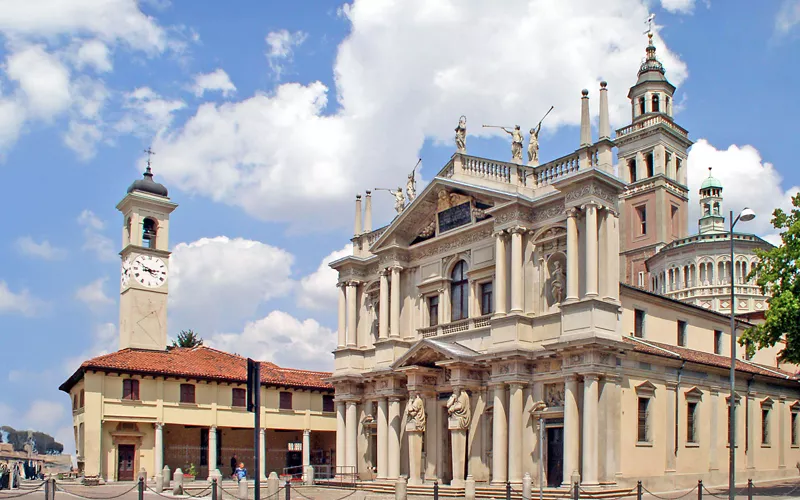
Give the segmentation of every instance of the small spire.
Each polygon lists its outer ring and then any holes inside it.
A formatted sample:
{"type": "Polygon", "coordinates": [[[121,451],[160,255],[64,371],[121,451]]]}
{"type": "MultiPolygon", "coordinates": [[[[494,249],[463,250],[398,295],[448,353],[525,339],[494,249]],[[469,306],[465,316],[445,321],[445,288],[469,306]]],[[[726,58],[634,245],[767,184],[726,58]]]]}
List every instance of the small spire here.
{"type": "Polygon", "coordinates": [[[152,172],[151,171],[151,159],[152,155],[156,155],[154,151],[152,151],[151,147],[148,147],[144,152],[148,154],[146,170],[144,176],[152,178],[153,176],[152,172]]]}
{"type": "Polygon", "coordinates": [[[653,32],[649,30],[646,33],[648,37],[648,44],[646,48],[646,57],[644,61],[641,65],[638,74],[639,75],[648,71],[657,71],[664,75],[665,71],[663,66],[656,56],[656,48],[653,41],[653,32]]]}
{"type": "Polygon", "coordinates": [[[708,177],[711,178],[712,176],[712,168],[710,165],[708,168],[709,173],[708,177]]]}

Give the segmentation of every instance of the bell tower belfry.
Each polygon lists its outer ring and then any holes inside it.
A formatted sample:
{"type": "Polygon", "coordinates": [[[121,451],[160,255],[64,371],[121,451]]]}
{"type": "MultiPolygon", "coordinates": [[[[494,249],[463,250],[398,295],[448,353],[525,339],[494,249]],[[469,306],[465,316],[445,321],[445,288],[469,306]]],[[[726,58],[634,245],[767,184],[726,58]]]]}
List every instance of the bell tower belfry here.
{"type": "Polygon", "coordinates": [[[722,213],[721,207],[722,201],[722,183],[711,175],[711,167],[709,167],[709,176],[702,182],[699,192],[702,217],[699,220],[699,233],[702,234],[726,232],[725,225],[725,219],[722,213]]]}
{"type": "Polygon", "coordinates": [[[631,124],[616,131],[615,143],[618,148],[618,160],[619,176],[627,185],[620,199],[621,219],[620,243],[621,257],[621,281],[636,286],[645,286],[649,283],[645,261],[665,245],[674,240],[688,235],[687,150],[692,144],[687,131],[675,123],[673,117],[673,98],[676,88],[665,78],[665,69],[657,58],[652,32],[648,32],[648,42],[645,59],[640,67],[636,84],[630,88],[628,95],[631,103],[631,124]]]}
{"type": "Polygon", "coordinates": [[[116,207],[123,215],[122,247],[121,256],[120,320],[119,325],[120,349],[129,348],[155,350],[165,350],[167,342],[167,304],[169,281],[169,215],[178,205],[169,200],[167,188],[153,180],[149,159],[143,179],[135,180],[128,189],[126,195],[116,207]]]}

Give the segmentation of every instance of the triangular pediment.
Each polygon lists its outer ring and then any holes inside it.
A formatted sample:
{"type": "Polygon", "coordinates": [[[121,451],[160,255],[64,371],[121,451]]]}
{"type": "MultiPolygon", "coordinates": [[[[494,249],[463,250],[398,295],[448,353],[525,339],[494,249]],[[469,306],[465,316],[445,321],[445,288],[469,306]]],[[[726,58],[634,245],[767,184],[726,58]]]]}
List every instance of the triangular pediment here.
{"type": "Polygon", "coordinates": [[[387,228],[369,249],[374,254],[385,248],[398,245],[404,247],[442,235],[456,229],[480,222],[491,216],[483,212],[515,199],[514,195],[499,192],[494,190],[437,177],[433,179],[411,204],[406,207],[403,212],[396,216],[387,228]]]}
{"type": "Polygon", "coordinates": [[[460,344],[453,342],[447,342],[429,339],[422,339],[414,345],[392,365],[392,370],[396,370],[408,366],[437,367],[437,363],[443,361],[472,361],[479,353],[460,344]]]}

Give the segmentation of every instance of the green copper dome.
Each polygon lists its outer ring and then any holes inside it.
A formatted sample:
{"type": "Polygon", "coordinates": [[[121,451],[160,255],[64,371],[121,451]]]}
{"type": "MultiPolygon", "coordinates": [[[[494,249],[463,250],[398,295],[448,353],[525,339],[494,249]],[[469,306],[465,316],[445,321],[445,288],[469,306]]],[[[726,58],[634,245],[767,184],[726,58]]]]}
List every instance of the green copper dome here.
{"type": "Polygon", "coordinates": [[[723,187],[720,181],[716,178],[711,175],[711,168],[709,168],[709,175],[702,183],[700,187],[701,190],[712,188],[722,189],[723,187]]]}

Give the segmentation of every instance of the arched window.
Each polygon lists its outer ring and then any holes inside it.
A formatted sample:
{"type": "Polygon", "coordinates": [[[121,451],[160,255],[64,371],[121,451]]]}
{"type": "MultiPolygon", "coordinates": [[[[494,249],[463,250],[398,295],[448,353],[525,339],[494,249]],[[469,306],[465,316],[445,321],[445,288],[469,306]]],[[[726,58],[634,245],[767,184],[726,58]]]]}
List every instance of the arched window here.
{"type": "Polygon", "coordinates": [[[704,204],[704,215],[706,216],[710,215],[711,208],[709,204],[704,204]]]}
{"type": "Polygon", "coordinates": [[[670,98],[669,96],[665,96],[665,112],[669,114],[670,112],[670,98]]]}
{"type": "Polygon", "coordinates": [[[720,206],[718,202],[715,202],[713,206],[713,211],[715,215],[719,215],[720,213],[720,206]]]}
{"type": "Polygon", "coordinates": [[[143,222],[142,246],[149,248],[156,248],[157,224],[154,220],[149,218],[145,218],[143,222]]]}
{"type": "Polygon", "coordinates": [[[645,98],[644,96],[640,96],[639,99],[639,114],[644,114],[645,112],[645,98]]]}
{"type": "Polygon", "coordinates": [[[659,95],[657,94],[653,94],[652,99],[652,111],[655,112],[660,112],[660,108],[659,95]]]}
{"type": "Polygon", "coordinates": [[[455,321],[468,318],[468,301],[469,297],[468,288],[467,268],[466,263],[462,260],[455,265],[451,273],[451,321],[455,321]]]}

